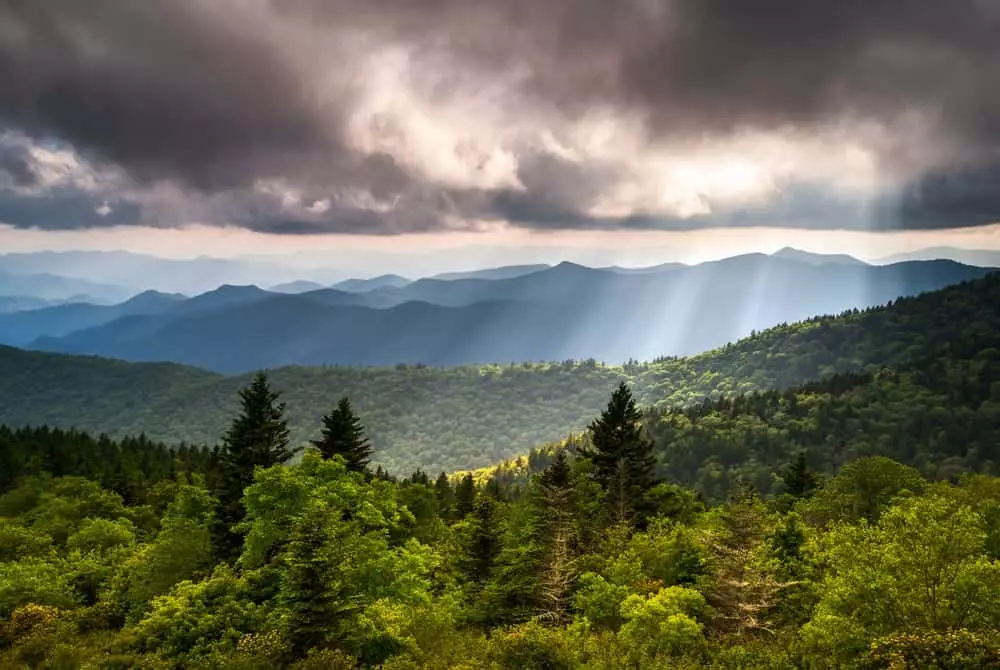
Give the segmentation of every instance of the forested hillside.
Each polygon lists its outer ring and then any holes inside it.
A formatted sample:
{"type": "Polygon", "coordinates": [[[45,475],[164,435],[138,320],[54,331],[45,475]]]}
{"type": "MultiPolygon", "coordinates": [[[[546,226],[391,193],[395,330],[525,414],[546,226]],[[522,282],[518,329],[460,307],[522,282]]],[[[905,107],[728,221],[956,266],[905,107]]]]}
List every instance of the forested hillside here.
{"type": "MultiPolygon", "coordinates": [[[[175,458],[162,446],[135,439],[119,443],[75,433],[0,430],[0,483],[0,667],[303,670],[484,668],[490,670],[624,670],[663,668],[862,670],[902,668],[972,670],[1000,668],[1000,478],[969,474],[933,482],[917,470],[881,455],[843,461],[832,479],[811,468],[808,453],[773,473],[773,494],[761,494],[750,481],[733,483],[725,497],[713,502],[658,475],[658,465],[671,465],[643,433],[639,408],[623,383],[590,425],[585,446],[570,458],[564,450],[543,471],[524,482],[475,484],[471,476],[455,482],[418,473],[399,481],[368,470],[365,434],[346,400],[324,419],[325,432],[298,464],[282,465],[292,451],[280,401],[262,375],[240,392],[240,404],[219,451],[183,450],[175,458]]],[[[748,406],[770,407],[772,396],[757,396],[744,405],[716,403],[686,414],[705,436],[728,440],[724,414],[749,415],[748,406]]],[[[882,448],[878,425],[890,420],[878,398],[858,399],[855,408],[876,420],[857,423],[853,437],[875,452],[882,448]]],[[[969,398],[983,394],[982,376],[967,387],[969,398]]],[[[995,379],[995,352],[979,371],[995,379]]],[[[969,399],[958,397],[942,411],[956,410],[969,399]]],[[[783,440],[779,448],[795,449],[795,438],[783,440]]]]}
{"type": "MultiPolygon", "coordinates": [[[[697,402],[707,394],[738,394],[760,389],[786,388],[842,372],[876,371],[884,367],[903,367],[951,352],[960,356],[996,345],[1000,337],[1000,274],[895,302],[885,307],[779,326],[727,346],[695,357],[663,359],[651,363],[605,366],[590,362],[447,368],[419,366],[367,369],[345,368],[284,368],[272,371],[272,381],[288,404],[294,444],[316,437],[320,418],[341,395],[349,395],[365,421],[376,449],[376,461],[400,474],[420,467],[430,472],[485,466],[582,429],[617,381],[631,382],[641,403],[663,408],[697,402]]],[[[247,376],[227,377],[188,367],[166,364],[132,364],[96,358],[56,355],[0,347],[0,423],[74,427],[118,436],[142,433],[162,441],[216,444],[235,406],[236,390],[247,381],[247,376]]]]}

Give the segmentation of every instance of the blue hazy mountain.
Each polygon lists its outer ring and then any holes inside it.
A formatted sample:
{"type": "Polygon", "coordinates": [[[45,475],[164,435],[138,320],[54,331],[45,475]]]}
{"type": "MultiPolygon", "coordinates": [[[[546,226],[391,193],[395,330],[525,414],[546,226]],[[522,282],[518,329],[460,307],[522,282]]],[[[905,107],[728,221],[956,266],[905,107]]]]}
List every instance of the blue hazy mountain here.
{"type": "Polygon", "coordinates": [[[919,249],[915,251],[896,254],[880,259],[878,263],[895,263],[912,260],[931,260],[946,259],[958,261],[964,264],[982,267],[1000,268],[1000,250],[970,249],[942,246],[919,249]]]}
{"type": "Polygon", "coordinates": [[[411,280],[401,276],[393,274],[388,274],[366,279],[360,279],[354,278],[345,280],[333,285],[332,288],[343,291],[358,293],[366,292],[382,288],[399,288],[405,286],[411,282],[411,280]]]}
{"type": "Polygon", "coordinates": [[[990,271],[947,261],[913,262],[884,266],[838,263],[815,264],[756,253],[704,264],[630,275],[564,263],[545,270],[507,279],[420,280],[400,288],[384,287],[360,295],[330,289],[297,295],[274,294],[255,287],[227,287],[183,301],[157,314],[131,314],[68,334],[40,338],[31,346],[46,351],[101,355],[136,361],[175,361],[228,373],[291,364],[385,365],[422,362],[429,365],[593,358],[610,362],[689,354],[712,348],[775,324],[882,303],[985,275],[990,271]]]}
{"type": "Polygon", "coordinates": [[[86,295],[92,300],[110,303],[119,302],[126,299],[136,292],[122,286],[101,283],[48,273],[25,274],[0,271],[0,296],[28,298],[33,298],[49,301],[57,301],[69,299],[75,296],[86,295]]]}
{"type": "Polygon", "coordinates": [[[318,290],[326,288],[323,284],[316,282],[305,280],[296,280],[294,281],[286,282],[271,286],[269,290],[276,293],[297,294],[318,290]]]}
{"type": "Polygon", "coordinates": [[[460,272],[451,272],[438,274],[431,277],[433,279],[449,281],[463,279],[507,279],[535,273],[550,268],[549,264],[529,264],[527,265],[514,265],[460,272]]]}

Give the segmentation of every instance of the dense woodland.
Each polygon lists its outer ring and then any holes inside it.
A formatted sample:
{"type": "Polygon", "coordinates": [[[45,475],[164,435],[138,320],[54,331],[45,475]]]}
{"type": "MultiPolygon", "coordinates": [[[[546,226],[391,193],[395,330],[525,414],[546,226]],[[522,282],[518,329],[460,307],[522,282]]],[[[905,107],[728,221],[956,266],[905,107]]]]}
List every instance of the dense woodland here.
{"type": "MultiPolygon", "coordinates": [[[[430,477],[420,472],[399,480],[371,467],[372,448],[350,400],[342,399],[322,419],[322,429],[295,465],[282,401],[262,374],[240,391],[240,408],[217,450],[171,450],[143,439],[119,441],[48,429],[0,431],[4,478],[0,489],[0,667],[93,668],[733,668],[1000,668],[1000,478],[954,471],[936,481],[893,459],[847,451],[829,477],[809,465],[815,454],[788,445],[790,461],[774,471],[771,492],[760,492],[751,478],[737,478],[714,501],[661,475],[671,455],[656,448],[629,387],[621,383],[580,441],[548,455],[548,466],[524,480],[430,477]]],[[[721,400],[670,415],[697,423],[713,413],[752,414],[772,422],[785,393],[721,400]]],[[[837,378],[825,386],[858,388],[857,380],[837,378]]]]}
{"type": "MultiPolygon", "coordinates": [[[[271,382],[287,402],[292,444],[304,445],[320,430],[320,418],[333,400],[347,394],[365,419],[377,463],[399,476],[420,467],[430,472],[487,466],[584,428],[619,381],[629,382],[641,404],[667,408],[697,404],[705,397],[734,396],[760,390],[785,389],[838,374],[917,366],[941,356],[969,357],[1000,342],[1000,273],[873,309],[781,325],[722,348],[697,356],[609,366],[594,361],[445,368],[414,365],[385,368],[283,368],[270,372],[271,382]]],[[[168,364],[131,364],[105,359],[47,354],[0,347],[0,424],[74,427],[115,437],[144,434],[152,440],[214,446],[237,408],[237,391],[248,382],[249,376],[226,377],[194,368],[168,364]]]]}

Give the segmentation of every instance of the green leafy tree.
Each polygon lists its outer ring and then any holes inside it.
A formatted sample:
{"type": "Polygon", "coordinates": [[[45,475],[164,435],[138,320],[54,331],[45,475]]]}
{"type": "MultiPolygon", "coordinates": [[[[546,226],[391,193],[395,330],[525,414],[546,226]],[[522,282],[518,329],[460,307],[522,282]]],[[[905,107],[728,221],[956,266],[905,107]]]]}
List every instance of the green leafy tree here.
{"type": "Polygon", "coordinates": [[[937,496],[905,498],[884,512],[876,525],[838,526],[817,542],[823,559],[829,566],[820,601],[812,621],[804,628],[805,639],[821,653],[840,659],[868,648],[873,641],[902,634],[947,633],[962,631],[993,632],[1000,621],[1000,565],[986,557],[984,521],[977,513],[953,500],[937,496]]]}
{"type": "Polygon", "coordinates": [[[218,537],[219,549],[224,558],[234,558],[239,552],[240,536],[233,529],[244,517],[243,492],[253,481],[255,469],[285,463],[295,454],[289,447],[289,430],[284,414],[286,405],[278,402],[280,394],[272,390],[266,374],[262,372],[255,375],[250,385],[239,392],[242,409],[223,439],[223,448],[220,455],[221,479],[218,495],[220,502],[219,518],[222,524],[218,537]]]}
{"type": "Polygon", "coordinates": [[[648,493],[656,483],[654,472],[656,464],[652,441],[648,440],[643,433],[642,416],[627,384],[623,381],[614,391],[606,408],[589,427],[591,445],[582,453],[595,464],[595,477],[605,491],[609,513],[613,523],[629,522],[642,524],[649,509],[648,493]]]}
{"type": "Polygon", "coordinates": [[[348,397],[344,395],[333,410],[323,417],[321,439],[311,442],[326,459],[339,455],[344,459],[349,470],[366,473],[372,456],[372,448],[359,417],[355,413],[348,397]]]}

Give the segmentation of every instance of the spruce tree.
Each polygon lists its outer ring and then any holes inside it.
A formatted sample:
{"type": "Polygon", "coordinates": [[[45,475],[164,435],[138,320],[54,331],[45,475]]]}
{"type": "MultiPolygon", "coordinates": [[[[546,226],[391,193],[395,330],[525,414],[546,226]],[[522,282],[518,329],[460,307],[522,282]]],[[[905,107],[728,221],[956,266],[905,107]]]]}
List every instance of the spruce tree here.
{"type": "Polygon", "coordinates": [[[472,531],[469,545],[463,566],[468,580],[475,582],[485,582],[491,574],[492,569],[501,550],[500,512],[497,501],[491,496],[481,495],[476,498],[473,513],[470,518],[472,525],[472,531]]]}
{"type": "Polygon", "coordinates": [[[323,427],[320,439],[312,442],[326,460],[338,454],[344,459],[349,470],[357,472],[366,472],[372,455],[372,448],[359,418],[355,413],[348,397],[344,396],[330,413],[323,417],[323,427]]]}
{"type": "Polygon", "coordinates": [[[285,567],[281,575],[279,599],[288,612],[284,620],[286,636],[296,657],[304,657],[309,649],[324,647],[338,635],[341,622],[351,607],[345,583],[335,577],[335,560],[329,553],[327,527],[329,512],[323,504],[315,504],[296,520],[291,530],[285,567]]]}
{"type": "Polygon", "coordinates": [[[643,435],[642,416],[628,386],[623,381],[612,394],[607,407],[589,427],[591,445],[582,454],[593,462],[595,470],[595,478],[607,495],[608,509],[612,522],[642,524],[649,507],[646,494],[656,483],[654,472],[656,464],[652,442],[643,435]]]}
{"type": "Polygon", "coordinates": [[[446,520],[451,520],[455,499],[455,494],[450,482],[446,473],[442,471],[435,482],[435,490],[441,517],[446,520]]]}
{"type": "Polygon", "coordinates": [[[796,498],[809,498],[819,486],[820,482],[818,475],[808,466],[805,451],[800,451],[796,459],[784,471],[781,476],[784,484],[784,492],[796,498]]]}
{"type": "Polygon", "coordinates": [[[220,477],[218,495],[220,503],[220,518],[219,548],[224,558],[233,558],[239,552],[240,538],[232,533],[232,527],[243,519],[245,511],[242,504],[243,490],[253,482],[256,467],[264,468],[287,462],[296,452],[289,448],[289,430],[284,416],[285,404],[277,402],[280,394],[271,389],[266,375],[262,372],[255,375],[250,385],[239,392],[242,410],[223,438],[223,447],[219,453],[220,477]]]}
{"type": "Polygon", "coordinates": [[[455,514],[457,519],[462,519],[472,512],[475,504],[476,496],[475,482],[471,474],[466,474],[460,481],[455,490],[455,514]]]}

